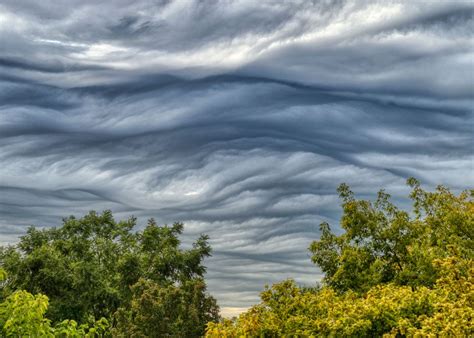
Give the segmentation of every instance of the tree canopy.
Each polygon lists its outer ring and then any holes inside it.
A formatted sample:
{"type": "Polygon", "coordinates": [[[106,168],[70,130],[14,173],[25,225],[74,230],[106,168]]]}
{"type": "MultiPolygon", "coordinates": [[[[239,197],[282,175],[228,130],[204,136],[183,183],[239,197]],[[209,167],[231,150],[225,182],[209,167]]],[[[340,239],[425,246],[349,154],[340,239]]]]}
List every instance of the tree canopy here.
{"type": "Polygon", "coordinates": [[[362,337],[385,336],[389,337],[418,336],[470,336],[474,335],[474,208],[474,189],[455,195],[441,185],[433,192],[424,191],[416,180],[408,179],[414,209],[410,212],[401,210],[392,203],[388,194],[381,190],[374,202],[356,199],[349,187],[343,183],[338,189],[342,202],[341,228],[345,231],[342,235],[335,235],[327,223],[320,224],[321,236],[309,246],[313,262],[318,265],[325,274],[321,287],[316,289],[300,288],[291,279],[266,288],[261,295],[262,302],[254,306],[234,320],[225,320],[220,323],[208,323],[207,337],[278,336],[299,336],[362,337]]]}
{"type": "Polygon", "coordinates": [[[453,255],[465,259],[474,258],[474,216],[473,191],[464,191],[458,196],[451,193],[446,187],[440,186],[433,192],[424,191],[416,180],[409,178],[408,183],[413,189],[410,196],[413,202],[413,209],[410,215],[407,211],[401,210],[390,202],[390,196],[381,190],[374,203],[366,200],[357,200],[347,185],[343,184],[338,189],[342,202],[343,214],[341,220],[341,228],[346,231],[340,236],[333,235],[327,222],[320,225],[321,237],[310,246],[313,262],[317,264],[325,274],[325,283],[338,291],[367,291],[370,287],[383,283],[393,282],[400,285],[419,286],[433,286],[439,276],[439,269],[435,269],[435,259],[446,258],[453,255]]]}
{"type": "MultiPolygon", "coordinates": [[[[17,290],[7,297],[0,305],[0,332],[2,337],[24,337],[29,336],[53,337],[57,336],[64,337],[93,337],[106,334],[109,329],[109,323],[105,318],[92,322],[79,325],[75,320],[65,320],[53,326],[50,320],[45,317],[45,314],[48,309],[49,303],[48,297],[42,294],[34,295],[23,290],[17,290]]],[[[3,269],[0,269],[0,281],[5,281],[7,275],[3,269]]]]}
{"type": "Polygon", "coordinates": [[[207,292],[203,277],[206,270],[202,261],[212,253],[206,235],[200,236],[189,250],[181,249],[179,237],[183,230],[183,223],[176,223],[171,226],[158,226],[152,218],[143,231],[133,232],[137,220],[133,217],[116,223],[110,210],[99,214],[93,211],[81,218],[70,217],[64,220],[61,227],[41,230],[31,227],[17,245],[3,248],[0,254],[1,265],[8,275],[1,287],[1,297],[8,302],[14,297],[19,296],[18,291],[24,289],[21,299],[25,299],[27,292],[33,304],[38,304],[48,321],[55,325],[66,320],[81,324],[105,318],[113,326],[116,333],[133,331],[142,336],[158,327],[163,334],[176,334],[187,331],[195,335],[203,334],[206,322],[218,319],[218,308],[216,302],[207,292]],[[150,322],[149,326],[134,327],[141,322],[150,322]]]}

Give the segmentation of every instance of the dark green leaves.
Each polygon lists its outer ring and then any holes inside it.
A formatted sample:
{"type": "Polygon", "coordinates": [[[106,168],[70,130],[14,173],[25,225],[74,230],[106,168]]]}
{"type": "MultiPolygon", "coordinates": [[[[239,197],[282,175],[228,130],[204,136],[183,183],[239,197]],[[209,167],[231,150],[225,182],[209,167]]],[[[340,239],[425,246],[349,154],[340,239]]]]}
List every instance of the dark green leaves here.
{"type": "MultiPolygon", "coordinates": [[[[86,323],[92,318],[106,318],[113,322],[117,323],[118,318],[125,318],[122,314],[114,320],[115,314],[120,307],[119,313],[146,313],[147,309],[140,308],[152,304],[174,310],[174,316],[167,319],[164,332],[173,325],[170,321],[183,321],[190,325],[193,320],[183,320],[190,312],[196,313],[198,320],[193,322],[193,332],[202,332],[207,321],[216,319],[218,308],[214,300],[205,291],[203,259],[211,254],[207,236],[200,236],[189,251],[181,249],[179,236],[183,233],[183,223],[176,223],[171,226],[158,226],[152,218],[142,232],[133,231],[136,221],[133,217],[117,223],[109,210],[102,213],[91,212],[82,218],[71,217],[64,219],[62,227],[42,230],[31,228],[16,247],[3,248],[0,257],[2,267],[7,271],[9,278],[3,283],[2,292],[4,298],[21,289],[34,294],[45,294],[49,299],[47,317],[55,324],[65,320],[74,320],[80,323],[86,323]],[[182,302],[174,305],[173,295],[178,295],[182,302]],[[163,299],[148,299],[155,296],[166,297],[163,299]],[[191,308],[184,305],[190,303],[191,308]]],[[[164,317],[154,316],[153,321],[163,321],[164,317]]],[[[157,322],[149,325],[162,325],[157,322]]]]}

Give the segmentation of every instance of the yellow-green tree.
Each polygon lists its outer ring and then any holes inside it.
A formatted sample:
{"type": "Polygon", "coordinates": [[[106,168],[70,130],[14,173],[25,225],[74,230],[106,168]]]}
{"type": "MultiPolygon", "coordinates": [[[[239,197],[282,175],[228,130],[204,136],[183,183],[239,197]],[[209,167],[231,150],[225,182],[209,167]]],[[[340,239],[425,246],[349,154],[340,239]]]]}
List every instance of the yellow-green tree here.
{"type": "Polygon", "coordinates": [[[466,191],[457,196],[441,185],[433,192],[424,191],[414,178],[407,181],[413,188],[410,196],[413,201],[413,217],[406,211],[400,209],[390,202],[390,196],[381,190],[375,202],[355,199],[353,192],[344,184],[338,188],[342,201],[343,215],[341,219],[341,226],[346,232],[338,237],[332,233],[327,223],[321,224],[321,238],[310,245],[310,250],[313,254],[312,260],[325,272],[325,283],[338,291],[367,291],[370,287],[383,283],[393,282],[400,285],[421,286],[433,286],[440,274],[434,265],[435,258],[445,258],[454,254],[462,258],[472,258],[474,254],[474,220],[473,191],[466,191]]]}
{"type": "MultiPolygon", "coordinates": [[[[40,294],[35,295],[23,290],[18,290],[8,296],[4,302],[0,303],[0,331],[2,337],[78,337],[91,337],[102,336],[108,332],[109,324],[104,318],[94,323],[78,325],[74,320],[65,320],[54,326],[51,325],[51,321],[45,317],[46,312],[48,309],[49,301],[47,296],[40,294]]],[[[0,269],[0,281],[5,280],[6,274],[4,270],[0,269]]]]}
{"type": "Polygon", "coordinates": [[[424,191],[416,180],[411,179],[407,182],[412,186],[413,213],[398,209],[390,200],[390,196],[381,190],[375,203],[364,200],[357,200],[346,184],[339,187],[343,210],[341,226],[345,231],[340,237],[332,233],[327,223],[321,224],[321,237],[310,246],[313,261],[325,272],[322,289],[316,290],[300,288],[291,280],[276,284],[262,292],[260,304],[254,306],[234,321],[226,320],[220,323],[208,323],[207,335],[211,337],[291,336],[364,337],[384,336],[388,337],[419,336],[474,336],[473,322],[474,318],[474,248],[473,244],[474,224],[474,191],[465,191],[457,196],[441,185],[433,192],[424,191]]]}

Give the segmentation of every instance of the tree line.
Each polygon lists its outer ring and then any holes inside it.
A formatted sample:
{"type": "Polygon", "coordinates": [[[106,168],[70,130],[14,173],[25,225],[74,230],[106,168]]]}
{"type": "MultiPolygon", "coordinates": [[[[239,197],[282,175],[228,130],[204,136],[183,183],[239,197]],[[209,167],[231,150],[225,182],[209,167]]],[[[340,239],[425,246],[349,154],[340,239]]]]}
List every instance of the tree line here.
{"type": "Polygon", "coordinates": [[[116,222],[110,210],[99,214],[93,211],[79,219],[72,217],[65,219],[61,227],[40,230],[31,227],[16,246],[3,247],[0,254],[1,266],[5,273],[1,288],[2,304],[0,314],[0,322],[4,335],[23,336],[91,336],[104,335],[146,337],[177,336],[190,337],[203,335],[206,323],[219,320],[219,309],[214,298],[207,293],[204,279],[205,269],[202,262],[211,252],[207,236],[203,235],[196,240],[190,250],[181,249],[179,237],[183,230],[183,223],[176,223],[171,226],[158,226],[152,218],[143,231],[133,232],[137,220],[132,217],[127,220],[116,222]]]}
{"type": "Polygon", "coordinates": [[[474,190],[467,190],[457,195],[441,185],[433,192],[425,191],[415,179],[409,179],[413,208],[409,211],[398,208],[384,191],[380,191],[374,201],[357,199],[347,184],[340,185],[338,191],[342,202],[341,235],[335,235],[327,222],[320,225],[320,237],[310,245],[312,260],[324,273],[324,280],[312,286],[299,286],[291,279],[264,288],[260,302],[235,319],[220,319],[218,303],[207,291],[204,277],[206,270],[202,260],[212,254],[207,235],[199,236],[190,249],[181,249],[182,222],[160,227],[152,218],[142,231],[135,231],[136,218],[116,222],[110,210],[102,213],[91,212],[81,218],[69,217],[58,228],[38,229],[32,226],[16,245],[2,247],[0,251],[0,327],[2,336],[91,337],[280,337],[358,337],[473,336],[474,306],[474,190]]]}

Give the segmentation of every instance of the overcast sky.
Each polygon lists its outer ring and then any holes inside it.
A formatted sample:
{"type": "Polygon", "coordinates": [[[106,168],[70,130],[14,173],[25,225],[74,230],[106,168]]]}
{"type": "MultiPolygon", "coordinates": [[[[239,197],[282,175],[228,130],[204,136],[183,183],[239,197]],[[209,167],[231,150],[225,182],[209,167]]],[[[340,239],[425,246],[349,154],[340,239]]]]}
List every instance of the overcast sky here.
{"type": "Polygon", "coordinates": [[[474,27],[472,2],[438,1],[350,1],[109,1],[1,0],[0,13],[0,241],[14,243],[29,225],[60,226],[62,216],[83,214],[90,210],[113,209],[118,219],[136,215],[142,226],[150,216],[162,223],[185,222],[185,244],[203,232],[210,235],[214,256],[206,261],[209,288],[226,312],[255,303],[263,286],[292,276],[299,283],[311,284],[322,278],[318,269],[311,264],[307,247],[318,235],[318,223],[328,220],[336,229],[340,212],[336,186],[346,181],[360,197],[370,198],[383,187],[405,206],[406,178],[415,175],[427,188],[442,183],[457,191],[474,184],[473,155],[474,27]]]}

